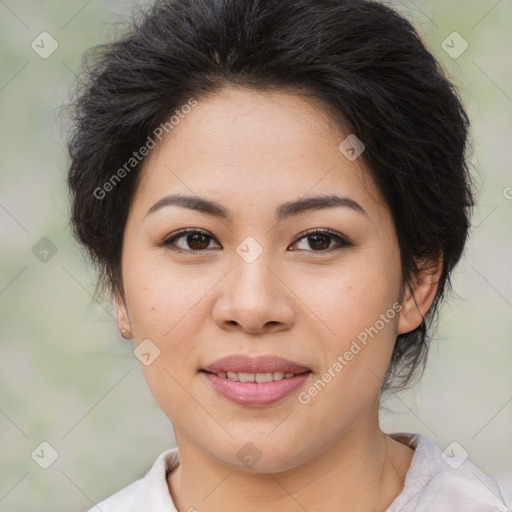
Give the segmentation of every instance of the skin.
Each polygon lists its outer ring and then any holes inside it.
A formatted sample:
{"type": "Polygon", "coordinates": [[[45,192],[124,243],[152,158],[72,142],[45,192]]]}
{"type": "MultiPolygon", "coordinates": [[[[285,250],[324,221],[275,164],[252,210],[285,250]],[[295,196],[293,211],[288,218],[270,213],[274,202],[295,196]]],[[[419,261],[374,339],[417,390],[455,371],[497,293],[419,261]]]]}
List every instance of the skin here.
{"type": "Polygon", "coordinates": [[[141,369],[154,398],[173,424],[181,463],[168,479],[169,490],[180,512],[193,507],[199,511],[367,511],[385,510],[400,492],[414,451],[381,432],[378,421],[379,391],[388,368],[396,335],[416,329],[435,296],[436,274],[419,274],[412,289],[402,285],[398,242],[390,212],[359,159],[351,162],[337,148],[349,133],[333,123],[319,103],[290,92],[267,92],[228,87],[198,100],[198,104],[147,157],[129,213],[124,236],[122,261],[124,297],[115,296],[119,325],[127,330],[137,347],[147,337],[160,349],[160,356],[141,369]],[[248,407],[232,403],[217,393],[198,370],[218,358],[239,353],[251,355],[275,355],[299,362],[313,370],[306,384],[287,398],[265,407],[248,407]],[[310,387],[350,346],[356,336],[374,323],[395,304],[403,309],[307,404],[298,402],[297,393],[310,387]],[[330,193],[354,199],[367,214],[345,207],[319,209],[276,221],[275,209],[284,202],[330,193]],[[146,215],[151,206],[166,195],[177,193],[204,197],[220,204],[233,215],[230,221],[178,206],[170,206],[146,215]],[[302,232],[314,228],[329,229],[349,239],[353,245],[340,247],[333,237],[310,243],[302,232]],[[235,250],[247,236],[256,239],[263,251],[256,260],[248,264],[235,250]],[[161,243],[179,229],[198,228],[210,235],[198,243],[184,236],[172,246],[161,243]],[[249,442],[255,445],[262,458],[252,467],[243,466],[236,453],[249,442]],[[328,253],[318,247],[340,248],[328,253]]]}

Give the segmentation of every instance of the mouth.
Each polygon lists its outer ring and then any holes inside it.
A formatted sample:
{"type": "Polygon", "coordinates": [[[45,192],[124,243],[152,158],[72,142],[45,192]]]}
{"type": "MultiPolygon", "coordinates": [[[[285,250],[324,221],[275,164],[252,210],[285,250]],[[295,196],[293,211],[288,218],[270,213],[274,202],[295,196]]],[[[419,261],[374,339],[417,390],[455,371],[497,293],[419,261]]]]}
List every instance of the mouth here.
{"type": "Polygon", "coordinates": [[[240,405],[253,407],[269,405],[286,397],[303,385],[308,379],[312,371],[307,367],[293,361],[273,356],[262,356],[254,358],[242,355],[236,355],[220,359],[200,370],[214,390],[227,399],[240,405]]]}
{"type": "Polygon", "coordinates": [[[307,373],[308,371],[299,373],[287,372],[262,372],[254,373],[246,372],[220,371],[216,373],[208,372],[204,370],[200,370],[217,376],[219,378],[228,379],[234,382],[240,382],[244,383],[249,382],[264,383],[292,378],[303,373],[307,373]]]}
{"type": "MultiPolygon", "coordinates": [[[[200,370],[215,374],[226,374],[223,378],[229,378],[227,374],[231,373],[242,374],[267,374],[272,373],[283,374],[283,377],[290,374],[296,375],[311,370],[308,367],[297,362],[279,357],[268,355],[253,357],[241,354],[221,358],[205,366],[200,370]]],[[[282,378],[278,374],[278,379],[282,378]]]]}

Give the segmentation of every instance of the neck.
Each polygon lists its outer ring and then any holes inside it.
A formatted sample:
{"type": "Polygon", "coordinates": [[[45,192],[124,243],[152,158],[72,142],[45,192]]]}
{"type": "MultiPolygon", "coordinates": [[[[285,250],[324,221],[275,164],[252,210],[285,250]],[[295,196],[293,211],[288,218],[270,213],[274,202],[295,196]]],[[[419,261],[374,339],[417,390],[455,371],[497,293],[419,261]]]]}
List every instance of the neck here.
{"type": "Polygon", "coordinates": [[[286,471],[272,473],[266,472],[258,473],[236,470],[205,453],[190,443],[176,431],[176,438],[180,453],[180,465],[169,477],[169,490],[179,512],[194,510],[205,512],[231,512],[243,510],[247,512],[266,510],[285,512],[304,510],[311,512],[322,512],[326,510],[335,510],[341,512],[372,512],[385,511],[401,491],[413,454],[412,449],[391,439],[380,430],[377,420],[367,427],[356,425],[340,439],[306,463],[286,471]]]}

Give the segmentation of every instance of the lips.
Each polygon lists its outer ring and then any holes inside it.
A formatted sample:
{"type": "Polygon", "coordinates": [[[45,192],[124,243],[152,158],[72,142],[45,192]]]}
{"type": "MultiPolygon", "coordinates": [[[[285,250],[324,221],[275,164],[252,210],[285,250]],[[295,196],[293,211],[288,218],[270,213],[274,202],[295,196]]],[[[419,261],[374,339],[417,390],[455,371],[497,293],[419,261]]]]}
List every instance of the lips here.
{"type": "Polygon", "coordinates": [[[269,405],[286,397],[299,388],[308,380],[311,370],[305,366],[290,360],[272,356],[262,356],[253,358],[241,355],[236,355],[219,359],[200,370],[214,390],[227,399],[240,405],[253,407],[269,405]]]}
{"type": "Polygon", "coordinates": [[[287,359],[273,356],[268,356],[250,357],[243,355],[235,355],[219,359],[203,368],[204,371],[216,374],[220,372],[253,373],[251,374],[264,373],[270,373],[297,374],[311,371],[308,367],[287,359]]]}

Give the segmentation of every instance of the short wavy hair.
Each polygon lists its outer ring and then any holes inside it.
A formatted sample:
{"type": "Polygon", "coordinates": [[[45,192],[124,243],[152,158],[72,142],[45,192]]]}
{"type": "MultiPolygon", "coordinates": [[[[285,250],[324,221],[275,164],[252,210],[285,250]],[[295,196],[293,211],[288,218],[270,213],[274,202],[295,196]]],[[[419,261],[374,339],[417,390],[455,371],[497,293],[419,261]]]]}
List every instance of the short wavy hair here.
{"type": "Polygon", "coordinates": [[[473,196],[471,178],[467,162],[469,120],[455,85],[448,79],[436,58],[427,50],[411,23],[394,9],[378,2],[361,0],[159,0],[133,18],[129,31],[113,42],[97,46],[87,53],[70,112],[72,126],[68,142],[70,166],[67,180],[71,196],[71,221],[73,233],[101,273],[97,286],[124,295],[121,268],[122,241],[127,217],[144,159],[134,165],[132,170],[115,186],[115,190],[99,200],[97,192],[163,122],[192,97],[200,98],[228,86],[304,93],[321,101],[333,119],[364,142],[363,163],[386,201],[393,218],[399,243],[403,283],[410,284],[424,262],[443,259],[435,300],[418,328],[411,332],[398,335],[383,389],[405,387],[419,368],[423,370],[440,303],[447,289],[451,289],[450,274],[461,256],[468,234],[473,196]]]}

